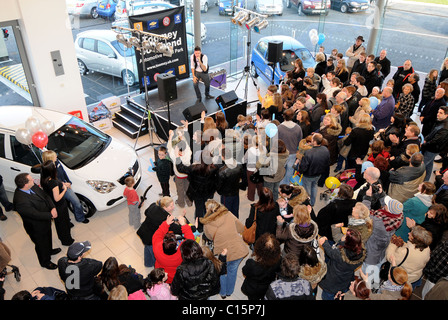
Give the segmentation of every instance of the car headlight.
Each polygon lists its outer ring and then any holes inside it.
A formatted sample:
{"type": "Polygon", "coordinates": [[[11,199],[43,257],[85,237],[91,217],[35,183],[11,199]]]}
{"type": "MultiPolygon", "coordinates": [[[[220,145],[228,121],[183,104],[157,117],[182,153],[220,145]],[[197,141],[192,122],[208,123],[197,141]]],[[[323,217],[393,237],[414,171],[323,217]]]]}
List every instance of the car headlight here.
{"type": "Polygon", "coordinates": [[[91,187],[96,191],[102,194],[104,194],[112,192],[116,187],[116,185],[112,182],[97,180],[89,180],[88,179],[87,184],[91,187]]]}

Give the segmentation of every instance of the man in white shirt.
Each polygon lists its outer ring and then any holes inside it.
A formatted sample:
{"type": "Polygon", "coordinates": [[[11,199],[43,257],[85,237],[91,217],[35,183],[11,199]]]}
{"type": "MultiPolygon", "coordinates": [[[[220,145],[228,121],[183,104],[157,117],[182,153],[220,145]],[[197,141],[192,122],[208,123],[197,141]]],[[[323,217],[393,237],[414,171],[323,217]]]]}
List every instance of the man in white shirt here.
{"type": "Polygon", "coordinates": [[[193,55],[191,55],[190,62],[192,73],[194,88],[197,98],[197,102],[202,102],[201,93],[199,87],[199,80],[202,80],[205,86],[205,97],[208,99],[213,99],[214,97],[209,94],[210,90],[210,78],[208,72],[209,68],[208,61],[208,57],[201,52],[201,48],[199,46],[195,47],[193,55]]]}

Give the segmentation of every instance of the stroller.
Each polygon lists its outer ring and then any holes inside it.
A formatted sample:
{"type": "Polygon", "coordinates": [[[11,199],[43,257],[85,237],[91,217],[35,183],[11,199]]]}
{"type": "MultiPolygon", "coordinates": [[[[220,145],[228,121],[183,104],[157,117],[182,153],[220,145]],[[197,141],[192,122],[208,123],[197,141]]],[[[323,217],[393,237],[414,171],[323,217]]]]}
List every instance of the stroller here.
{"type": "Polygon", "coordinates": [[[8,264],[11,260],[11,254],[10,250],[6,245],[0,238],[0,278],[4,278],[9,273],[13,273],[16,280],[18,283],[21,279],[21,275],[18,267],[13,265],[8,264]],[[12,271],[8,272],[7,268],[10,267],[12,271]]]}

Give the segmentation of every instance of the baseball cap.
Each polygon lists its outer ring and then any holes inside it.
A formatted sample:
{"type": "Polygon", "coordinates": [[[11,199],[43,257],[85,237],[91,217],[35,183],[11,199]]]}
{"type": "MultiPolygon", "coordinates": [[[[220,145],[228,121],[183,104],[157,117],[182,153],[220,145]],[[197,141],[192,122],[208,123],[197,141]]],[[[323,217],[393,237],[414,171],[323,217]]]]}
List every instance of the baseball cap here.
{"type": "Polygon", "coordinates": [[[385,205],[387,205],[388,209],[389,212],[393,214],[401,214],[403,211],[403,205],[400,201],[393,199],[389,196],[386,196],[384,199],[385,205]]]}
{"type": "Polygon", "coordinates": [[[81,255],[91,249],[91,244],[89,241],[86,241],[82,242],[76,242],[74,243],[68,248],[67,255],[68,258],[73,261],[78,259],[81,255]]]}

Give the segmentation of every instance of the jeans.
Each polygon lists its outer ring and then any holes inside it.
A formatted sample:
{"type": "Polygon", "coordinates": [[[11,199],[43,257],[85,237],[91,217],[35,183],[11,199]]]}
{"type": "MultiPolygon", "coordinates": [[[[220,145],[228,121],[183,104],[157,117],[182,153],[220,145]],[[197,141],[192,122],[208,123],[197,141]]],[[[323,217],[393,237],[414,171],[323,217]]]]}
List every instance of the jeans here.
{"type": "Polygon", "coordinates": [[[285,165],[285,169],[286,169],[285,175],[279,184],[285,184],[289,185],[290,184],[290,180],[294,173],[294,169],[293,167],[296,160],[296,155],[295,153],[289,155],[285,165]]]}
{"type": "Polygon", "coordinates": [[[239,218],[239,205],[240,203],[239,194],[238,194],[234,196],[221,196],[220,200],[221,204],[225,206],[230,212],[238,218],[239,218]]]}
{"type": "Polygon", "coordinates": [[[227,274],[223,275],[220,276],[220,282],[221,286],[220,293],[221,296],[229,296],[233,294],[236,281],[237,277],[237,273],[239,265],[243,259],[244,258],[241,258],[236,260],[230,261],[227,262],[227,274]]]}
{"type": "Polygon", "coordinates": [[[321,296],[322,300],[334,300],[335,294],[328,292],[324,290],[322,290],[321,296]]]}
{"type": "Polygon", "coordinates": [[[75,219],[77,222],[81,222],[85,220],[85,216],[83,208],[81,203],[79,199],[71,188],[67,188],[67,190],[65,194],[64,195],[64,199],[65,199],[69,202],[70,202],[73,208],[75,219]]]}
{"type": "Polygon", "coordinates": [[[281,182],[268,182],[264,181],[264,187],[265,187],[271,190],[273,194],[273,198],[275,202],[278,198],[278,191],[280,183],[281,182]]]}
{"type": "Polygon", "coordinates": [[[195,83],[193,82],[194,89],[197,97],[197,99],[201,99],[201,93],[199,87],[199,79],[201,79],[203,82],[205,86],[205,94],[206,96],[209,95],[210,87],[210,78],[208,73],[201,72],[195,71],[195,75],[198,79],[198,81],[195,83]]]}
{"type": "Polygon", "coordinates": [[[310,202],[311,206],[314,206],[316,199],[318,191],[318,183],[320,176],[319,174],[319,176],[309,177],[303,176],[302,179],[303,186],[306,191],[310,197],[310,202]]]}
{"type": "Polygon", "coordinates": [[[153,251],[153,246],[151,245],[145,245],[144,248],[144,266],[147,267],[154,267],[156,259],[155,258],[153,251]]]}
{"type": "Polygon", "coordinates": [[[430,178],[432,174],[434,161],[435,157],[440,153],[435,153],[427,151],[426,151],[423,153],[424,157],[424,161],[426,169],[426,175],[424,181],[429,181],[430,178]]]}

